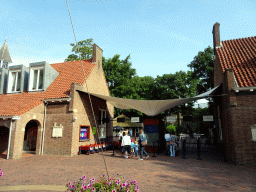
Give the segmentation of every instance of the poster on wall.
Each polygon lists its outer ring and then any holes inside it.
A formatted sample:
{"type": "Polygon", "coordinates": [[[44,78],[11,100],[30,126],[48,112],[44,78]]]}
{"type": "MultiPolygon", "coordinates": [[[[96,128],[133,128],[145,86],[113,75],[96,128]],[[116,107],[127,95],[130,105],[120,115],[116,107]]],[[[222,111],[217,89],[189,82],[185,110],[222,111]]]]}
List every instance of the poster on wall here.
{"type": "Polygon", "coordinates": [[[88,139],[88,135],[87,132],[89,128],[90,127],[81,127],[80,130],[80,141],[84,141],[88,139]]]}

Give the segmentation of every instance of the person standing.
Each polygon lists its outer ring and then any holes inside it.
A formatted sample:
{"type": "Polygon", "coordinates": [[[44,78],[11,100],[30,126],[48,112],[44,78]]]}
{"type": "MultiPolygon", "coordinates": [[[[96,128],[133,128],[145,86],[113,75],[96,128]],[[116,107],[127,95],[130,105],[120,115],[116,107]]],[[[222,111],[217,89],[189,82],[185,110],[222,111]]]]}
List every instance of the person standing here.
{"type": "Polygon", "coordinates": [[[122,145],[125,151],[125,158],[128,158],[128,151],[131,145],[131,139],[129,135],[128,137],[128,133],[126,130],[125,135],[122,139],[122,142],[121,147],[122,145]]]}
{"type": "Polygon", "coordinates": [[[130,128],[129,132],[131,137],[132,137],[132,129],[130,128]]]}
{"type": "Polygon", "coordinates": [[[134,144],[134,152],[133,156],[137,157],[138,155],[139,148],[138,150],[139,147],[138,144],[138,141],[135,141],[134,144]]]}
{"type": "Polygon", "coordinates": [[[165,131],[164,130],[165,135],[164,135],[166,142],[166,152],[167,150],[166,155],[167,155],[168,150],[169,152],[170,146],[170,141],[171,135],[165,131]]]}
{"type": "Polygon", "coordinates": [[[135,140],[131,139],[131,154],[133,157],[134,153],[134,141],[135,140]]]}
{"type": "Polygon", "coordinates": [[[137,160],[143,160],[143,152],[146,156],[147,159],[149,156],[145,150],[145,144],[143,144],[143,142],[147,141],[146,135],[145,135],[143,130],[141,128],[139,138],[140,152],[140,158],[137,160]]]}
{"type": "Polygon", "coordinates": [[[171,130],[170,145],[170,155],[171,157],[175,157],[175,148],[177,144],[177,138],[175,134],[174,130],[171,130]]]}

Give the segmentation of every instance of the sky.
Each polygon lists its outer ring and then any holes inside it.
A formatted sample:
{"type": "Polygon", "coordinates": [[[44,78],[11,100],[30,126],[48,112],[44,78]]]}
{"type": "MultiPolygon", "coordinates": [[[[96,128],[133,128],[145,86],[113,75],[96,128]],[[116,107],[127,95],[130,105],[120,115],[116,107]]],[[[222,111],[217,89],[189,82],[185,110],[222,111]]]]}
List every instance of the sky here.
{"type": "MultiPolygon", "coordinates": [[[[132,68],[135,68],[138,76],[142,77],[147,76],[157,77],[166,74],[190,70],[187,66],[200,51],[202,51],[209,46],[213,47],[213,39],[212,30],[213,26],[216,22],[220,22],[220,41],[255,36],[256,34],[256,0],[250,0],[237,1],[227,0],[101,0],[83,1],[73,0],[68,2],[77,41],[93,38],[94,43],[103,49],[103,56],[107,58],[112,58],[115,54],[119,54],[121,59],[125,59],[130,54],[131,58],[132,68]]],[[[47,61],[50,64],[62,62],[68,55],[72,53],[70,43],[75,43],[75,40],[67,5],[66,0],[0,0],[0,19],[1,23],[0,40],[0,45],[2,45],[6,37],[9,50],[13,62],[11,65],[23,64],[26,66],[33,62],[47,61]]]]}

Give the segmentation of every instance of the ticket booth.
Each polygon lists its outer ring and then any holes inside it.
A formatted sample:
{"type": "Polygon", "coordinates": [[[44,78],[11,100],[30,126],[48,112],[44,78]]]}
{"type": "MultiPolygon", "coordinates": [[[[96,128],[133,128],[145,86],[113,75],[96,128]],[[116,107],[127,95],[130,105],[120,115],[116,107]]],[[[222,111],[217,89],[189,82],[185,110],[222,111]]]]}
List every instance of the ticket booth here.
{"type": "Polygon", "coordinates": [[[143,120],[144,128],[144,132],[148,137],[148,143],[146,147],[145,148],[147,152],[152,152],[150,153],[157,152],[161,152],[163,147],[163,142],[161,142],[165,139],[163,139],[164,133],[164,122],[158,118],[149,118],[143,120]]]}

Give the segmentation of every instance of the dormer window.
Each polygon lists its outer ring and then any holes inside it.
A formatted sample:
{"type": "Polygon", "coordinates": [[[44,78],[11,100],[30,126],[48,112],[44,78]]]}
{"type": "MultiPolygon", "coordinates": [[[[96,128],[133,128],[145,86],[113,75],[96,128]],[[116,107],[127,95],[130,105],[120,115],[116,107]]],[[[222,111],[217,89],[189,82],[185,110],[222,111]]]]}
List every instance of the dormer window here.
{"type": "Polygon", "coordinates": [[[42,90],[43,86],[43,69],[44,71],[43,67],[42,68],[38,68],[32,70],[34,71],[32,73],[33,75],[32,80],[33,78],[33,83],[32,90],[42,90]]]}
{"type": "Polygon", "coordinates": [[[13,71],[15,72],[11,72],[10,81],[12,86],[11,89],[12,92],[19,92],[21,87],[21,71],[13,71]]]}
{"type": "Polygon", "coordinates": [[[9,73],[8,88],[8,93],[22,92],[21,91],[21,87],[22,79],[21,75],[22,77],[21,69],[16,70],[18,69],[14,70],[10,70],[9,73]]]}
{"type": "Polygon", "coordinates": [[[29,92],[33,92],[40,91],[41,92],[46,90],[56,78],[57,77],[59,73],[50,65],[47,62],[43,61],[41,62],[30,63],[29,68],[29,79],[28,83],[29,83],[28,90],[29,92]]]}

